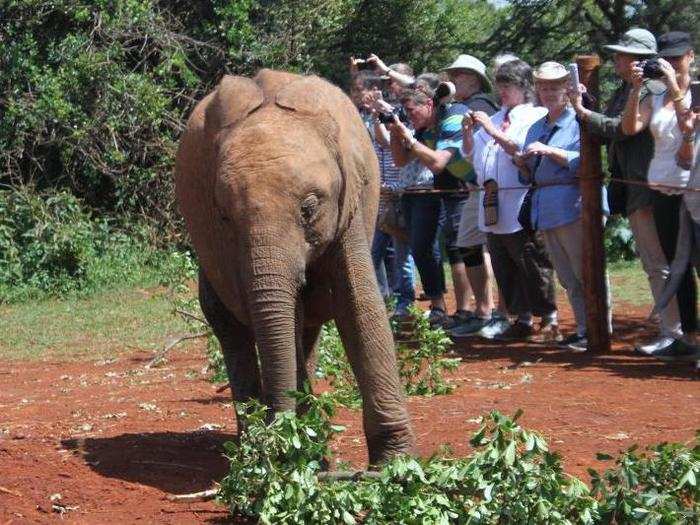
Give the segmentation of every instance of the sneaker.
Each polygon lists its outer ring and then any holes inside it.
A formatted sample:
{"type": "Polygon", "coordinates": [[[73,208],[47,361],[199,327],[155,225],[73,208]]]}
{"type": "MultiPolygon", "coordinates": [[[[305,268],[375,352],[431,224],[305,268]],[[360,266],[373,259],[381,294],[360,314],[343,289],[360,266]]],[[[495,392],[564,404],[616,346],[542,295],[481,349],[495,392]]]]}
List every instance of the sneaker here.
{"type": "Polygon", "coordinates": [[[565,348],[571,351],[579,353],[586,352],[588,348],[587,347],[587,337],[574,333],[562,339],[558,346],[562,348],[565,348]]]}
{"type": "Polygon", "coordinates": [[[469,320],[451,329],[448,334],[451,338],[456,339],[464,338],[478,335],[478,332],[491,322],[491,318],[484,319],[474,315],[469,320]]]}
{"type": "Polygon", "coordinates": [[[528,340],[534,332],[533,326],[520,322],[515,322],[508,327],[503,333],[494,338],[494,339],[502,341],[507,341],[528,340]]]}
{"type": "Polygon", "coordinates": [[[489,321],[478,333],[479,336],[489,339],[493,339],[502,334],[510,328],[510,324],[507,318],[498,313],[494,313],[489,321]]]}
{"type": "Polygon", "coordinates": [[[468,310],[456,310],[456,312],[448,318],[442,326],[445,330],[449,330],[461,325],[467,322],[474,317],[474,313],[468,310]]]}
{"type": "Polygon", "coordinates": [[[700,347],[689,344],[679,339],[674,339],[671,345],[653,352],[652,356],[665,361],[687,361],[691,362],[700,359],[700,347]]]}
{"type": "Polygon", "coordinates": [[[641,345],[635,345],[634,350],[636,352],[648,356],[653,356],[655,352],[665,349],[673,344],[674,340],[672,337],[663,336],[647,344],[641,345]]]}
{"type": "Polygon", "coordinates": [[[431,307],[427,317],[431,328],[440,327],[445,323],[448,318],[446,312],[442,308],[436,307],[431,307]]]}
{"type": "Polygon", "coordinates": [[[544,322],[540,324],[538,332],[531,337],[532,342],[547,343],[558,343],[562,341],[563,337],[560,332],[558,324],[550,322],[544,322]]]}

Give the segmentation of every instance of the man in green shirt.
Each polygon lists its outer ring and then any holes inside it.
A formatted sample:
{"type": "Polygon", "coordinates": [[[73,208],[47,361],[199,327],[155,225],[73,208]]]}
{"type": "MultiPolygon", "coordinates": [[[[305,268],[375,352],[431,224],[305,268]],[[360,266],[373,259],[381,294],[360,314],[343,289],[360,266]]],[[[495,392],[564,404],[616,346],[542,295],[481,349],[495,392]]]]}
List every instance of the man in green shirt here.
{"type": "MultiPolygon", "coordinates": [[[[624,33],[619,43],[605,46],[606,49],[614,53],[615,72],[623,81],[615,92],[604,114],[591,111],[583,107],[580,95],[572,94],[572,103],[579,118],[591,132],[607,139],[609,168],[612,177],[626,180],[646,183],[649,165],[654,153],[654,141],[648,129],[631,136],[625,136],[620,128],[621,115],[630,92],[632,67],[635,62],[653,57],[658,52],[655,37],[647,30],[635,28],[624,33]]],[[[621,199],[617,202],[611,202],[611,212],[627,215],[643,267],[647,275],[652,293],[655,299],[660,295],[669,274],[669,265],[661,246],[654,221],[652,203],[652,190],[645,186],[611,182],[621,191],[610,191],[621,199]]],[[[647,344],[635,346],[637,351],[649,355],[672,344],[674,339],[682,336],[680,317],[678,305],[674,298],[661,313],[661,337],[647,344]]]]}

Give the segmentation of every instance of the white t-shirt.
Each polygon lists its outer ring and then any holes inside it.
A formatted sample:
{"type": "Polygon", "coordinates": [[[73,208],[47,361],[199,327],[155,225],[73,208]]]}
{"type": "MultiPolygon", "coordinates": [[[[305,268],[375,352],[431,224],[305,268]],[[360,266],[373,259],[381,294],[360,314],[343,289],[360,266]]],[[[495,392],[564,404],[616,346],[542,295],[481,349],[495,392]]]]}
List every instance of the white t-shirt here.
{"type": "MultiPolygon", "coordinates": [[[[523,186],[518,177],[518,168],[513,164],[512,159],[495,140],[482,127],[474,135],[474,144],[471,159],[476,175],[476,181],[479,186],[483,186],[484,182],[493,178],[500,188],[523,186]]],[[[527,189],[505,189],[498,192],[498,222],[490,226],[484,225],[483,191],[475,194],[479,199],[479,208],[478,220],[479,228],[483,231],[498,234],[507,234],[514,233],[523,229],[517,218],[527,189]]],[[[507,113],[511,122],[504,133],[522,148],[528,130],[532,124],[545,116],[548,111],[543,107],[535,107],[530,103],[515,106],[509,111],[505,106],[491,117],[491,121],[497,128],[501,128],[507,113]]]]}
{"type": "MultiPolygon", "coordinates": [[[[676,154],[681,144],[682,138],[682,133],[678,126],[675,108],[664,107],[664,94],[653,96],[652,103],[652,112],[649,129],[654,139],[654,155],[651,161],[648,172],[648,182],[653,183],[681,187],[687,186],[691,172],[678,166],[676,162],[676,154]]],[[[663,193],[670,194],[678,194],[682,191],[665,188],[653,188],[663,193]]],[[[685,93],[684,102],[687,108],[690,104],[690,89],[685,93]]]]}

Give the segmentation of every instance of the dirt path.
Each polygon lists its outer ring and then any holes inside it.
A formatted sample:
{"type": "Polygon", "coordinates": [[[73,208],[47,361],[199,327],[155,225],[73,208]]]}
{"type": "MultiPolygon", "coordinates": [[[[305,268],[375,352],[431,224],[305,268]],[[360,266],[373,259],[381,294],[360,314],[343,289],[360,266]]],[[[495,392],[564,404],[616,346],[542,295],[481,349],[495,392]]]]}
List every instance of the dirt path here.
{"type": "MultiPolygon", "coordinates": [[[[235,435],[235,424],[228,391],[222,392],[201,377],[203,348],[196,346],[186,352],[174,351],[167,366],[153,370],[143,369],[151,354],[136,351],[110,361],[57,362],[53,361],[2,363],[0,374],[0,524],[58,522],[60,507],[52,508],[51,495],[66,510],[62,520],[67,523],[225,523],[226,510],[211,503],[175,504],[165,499],[168,494],[201,491],[223,477],[227,465],[221,455],[222,443],[235,435]]],[[[439,445],[448,443],[456,454],[468,453],[468,438],[478,425],[475,418],[495,408],[509,414],[524,408],[523,425],[543,432],[554,449],[562,454],[567,471],[588,480],[585,470],[588,466],[605,467],[594,459],[597,451],[614,453],[635,443],[645,445],[666,440],[689,440],[700,425],[700,391],[698,377],[687,365],[669,365],[633,355],[628,349],[646,323],[642,311],[627,308],[625,322],[616,322],[614,352],[601,356],[574,355],[552,348],[516,344],[505,346],[476,339],[457,348],[464,361],[454,376],[460,387],[450,396],[409,399],[421,455],[430,455],[439,445]]],[[[359,413],[342,411],[338,420],[348,428],[335,444],[338,457],[362,466],[366,458],[359,413]]]]}

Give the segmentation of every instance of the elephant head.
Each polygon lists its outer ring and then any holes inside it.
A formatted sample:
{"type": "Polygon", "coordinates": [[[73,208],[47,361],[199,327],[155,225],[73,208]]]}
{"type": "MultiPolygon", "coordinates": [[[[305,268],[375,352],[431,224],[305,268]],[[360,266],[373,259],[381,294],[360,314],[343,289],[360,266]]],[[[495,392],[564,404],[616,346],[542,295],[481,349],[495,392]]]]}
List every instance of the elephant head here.
{"type": "MultiPolygon", "coordinates": [[[[354,107],[339,89],[316,77],[305,77],[263,70],[255,78],[225,77],[214,92],[196,107],[179,148],[176,171],[177,198],[205,274],[236,317],[253,328],[258,348],[267,404],[275,411],[293,408],[294,402],[285,393],[296,388],[296,356],[295,335],[298,331],[300,293],[306,282],[308,267],[329,251],[349,227],[364,192],[370,189],[374,197],[368,214],[374,221],[379,176],[376,158],[363,125],[354,107]]],[[[368,232],[374,226],[366,220],[368,232]]]]}

